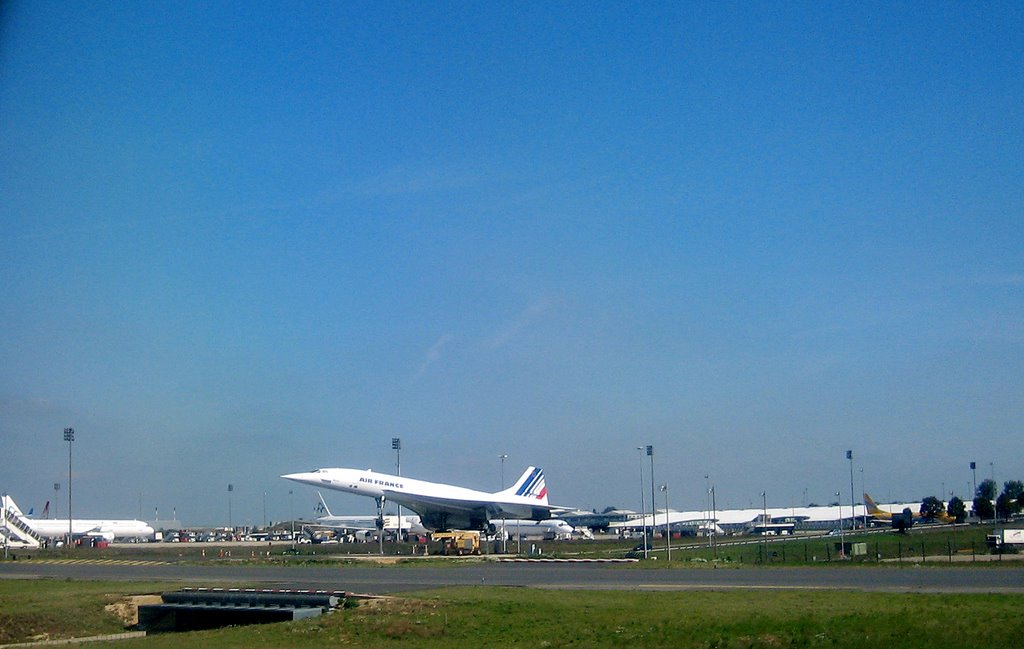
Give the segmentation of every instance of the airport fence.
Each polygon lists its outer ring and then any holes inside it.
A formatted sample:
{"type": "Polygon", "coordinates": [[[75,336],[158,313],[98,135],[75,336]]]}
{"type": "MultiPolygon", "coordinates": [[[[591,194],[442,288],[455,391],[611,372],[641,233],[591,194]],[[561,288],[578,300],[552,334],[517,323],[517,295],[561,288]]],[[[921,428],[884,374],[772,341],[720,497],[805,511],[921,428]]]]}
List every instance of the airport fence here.
{"type": "MultiPolygon", "coordinates": [[[[1005,556],[991,554],[986,542],[991,526],[958,526],[918,527],[905,534],[887,530],[855,532],[844,536],[800,535],[789,537],[737,537],[681,543],[672,548],[672,562],[707,563],[712,562],[745,565],[809,565],[825,563],[861,564],[870,563],[952,563],[1000,561],[1005,556]]],[[[667,556],[667,546],[655,542],[651,555],[664,562],[667,556]]]]}

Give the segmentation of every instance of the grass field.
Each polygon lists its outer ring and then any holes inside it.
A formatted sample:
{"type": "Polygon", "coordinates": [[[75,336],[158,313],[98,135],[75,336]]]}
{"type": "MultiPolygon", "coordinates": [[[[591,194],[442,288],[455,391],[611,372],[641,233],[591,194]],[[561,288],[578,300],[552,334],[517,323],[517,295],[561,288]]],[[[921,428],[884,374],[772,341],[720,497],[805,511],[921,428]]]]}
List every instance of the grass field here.
{"type": "MultiPolygon", "coordinates": [[[[1023,595],[933,595],[820,591],[626,592],[562,591],[475,587],[437,590],[409,597],[375,600],[319,618],[299,622],[155,636],[139,639],[91,644],[96,647],[169,647],[194,646],[256,649],[262,647],[468,647],[612,647],[656,645],[687,648],[808,647],[856,647],[875,646],[938,649],[976,647],[1019,647],[1024,637],[1023,595]]],[[[84,582],[4,580],[0,582],[0,643],[113,633],[124,630],[124,622],[104,608],[125,596],[177,588],[169,585],[84,582]]]]}
{"type": "Polygon", "coordinates": [[[153,584],[110,584],[101,582],[34,580],[0,580],[0,644],[38,640],[111,634],[125,632],[125,624],[116,616],[104,611],[104,606],[119,600],[123,594],[160,592],[163,588],[172,589],[176,586],[153,584]]]}

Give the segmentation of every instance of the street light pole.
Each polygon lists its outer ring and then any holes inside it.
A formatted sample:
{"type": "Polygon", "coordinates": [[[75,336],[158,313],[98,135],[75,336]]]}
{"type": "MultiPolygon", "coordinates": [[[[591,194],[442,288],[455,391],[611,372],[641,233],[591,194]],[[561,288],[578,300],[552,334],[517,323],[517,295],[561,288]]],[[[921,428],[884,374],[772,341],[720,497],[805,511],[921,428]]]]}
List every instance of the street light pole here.
{"type": "Polygon", "coordinates": [[[841,545],[840,556],[845,558],[845,542],[844,527],[842,519],[842,513],[841,492],[834,492],[837,498],[837,502],[839,507],[839,525],[841,541],[841,545]]]}
{"type": "MultiPolygon", "coordinates": [[[[863,510],[862,527],[866,532],[868,527],[867,516],[867,507],[865,506],[863,510]]],[[[861,489],[862,495],[865,491],[864,474],[864,469],[862,466],[859,470],[861,481],[861,489]]]]}
{"type": "Polygon", "coordinates": [[[853,463],[853,455],[852,450],[847,450],[847,459],[849,460],[850,472],[851,514],[851,533],[855,532],[855,522],[856,524],[855,509],[854,482],[853,463]]]}
{"type": "Polygon", "coordinates": [[[706,527],[705,532],[708,536],[707,540],[709,549],[711,546],[711,540],[710,531],[707,523],[710,518],[710,503],[711,493],[709,479],[709,475],[705,474],[705,511],[704,510],[706,527]]]}
{"type": "Polygon", "coordinates": [[[233,536],[233,528],[232,505],[232,500],[233,484],[227,484],[228,498],[229,527],[231,536],[233,536]]]}
{"type": "MultiPolygon", "coordinates": [[[[507,543],[506,520],[504,513],[502,515],[502,553],[507,555],[507,543]]],[[[507,454],[499,454],[500,466],[501,490],[504,491],[504,463],[508,456],[507,454]]]]}
{"type": "Polygon", "coordinates": [[[978,496],[977,491],[976,468],[976,461],[971,461],[969,466],[972,472],[972,479],[973,485],[972,500],[978,496]]]}
{"type": "Polygon", "coordinates": [[[664,493],[665,507],[665,528],[666,538],[667,560],[671,562],[671,533],[668,512],[669,508],[668,493],[668,488],[666,484],[660,485],[660,490],[664,493]]]}
{"type": "MultiPolygon", "coordinates": [[[[401,476],[400,452],[402,444],[401,443],[401,438],[393,437],[392,440],[392,449],[396,451],[396,465],[397,475],[401,476]]],[[[402,511],[400,503],[397,508],[397,542],[401,543],[403,539],[402,524],[402,511]]]]}
{"type": "Polygon", "coordinates": [[[69,529],[67,546],[70,551],[73,541],[73,526],[72,503],[72,485],[71,481],[72,473],[72,444],[74,440],[75,430],[69,427],[64,429],[64,440],[68,442],[69,453],[68,486],[68,501],[69,529]]]}
{"type": "Polygon", "coordinates": [[[651,473],[651,496],[652,510],[651,533],[651,548],[653,551],[653,545],[656,526],[656,509],[655,490],[654,467],[654,460],[653,445],[646,445],[646,454],[650,457],[651,473]]]}
{"type": "Polygon", "coordinates": [[[717,511],[715,485],[711,485],[712,524],[711,531],[713,541],[712,545],[715,559],[717,560],[718,556],[717,549],[717,511]]]}
{"type": "Polygon", "coordinates": [[[641,519],[643,527],[643,542],[644,558],[648,558],[647,530],[645,496],[644,489],[645,491],[643,468],[643,453],[644,447],[637,447],[637,451],[641,451],[640,458],[640,482],[641,504],[641,519]]]}
{"type": "Polygon", "coordinates": [[[994,478],[994,462],[990,462],[990,474],[993,485],[993,525],[998,524],[998,511],[997,507],[999,491],[994,478]]]}
{"type": "Polygon", "coordinates": [[[768,523],[768,519],[766,503],[766,491],[761,492],[763,503],[762,528],[762,537],[763,541],[762,543],[764,550],[764,563],[768,563],[767,539],[768,523]]]}

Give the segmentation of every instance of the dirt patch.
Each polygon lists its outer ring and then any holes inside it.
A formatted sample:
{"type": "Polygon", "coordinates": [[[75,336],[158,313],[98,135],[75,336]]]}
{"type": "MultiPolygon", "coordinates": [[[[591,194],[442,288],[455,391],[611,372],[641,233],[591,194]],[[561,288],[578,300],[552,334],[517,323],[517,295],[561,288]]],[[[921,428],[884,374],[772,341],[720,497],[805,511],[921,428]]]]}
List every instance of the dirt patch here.
{"type": "Polygon", "coordinates": [[[135,627],[138,623],[138,607],[141,605],[162,603],[161,595],[155,594],[146,595],[126,596],[113,603],[106,605],[105,610],[121,619],[126,627],[135,627]]]}
{"type": "Polygon", "coordinates": [[[367,611],[387,613],[405,614],[415,612],[430,611],[438,608],[442,603],[432,600],[420,600],[386,596],[374,596],[366,599],[360,599],[358,608],[367,611]]]}
{"type": "Polygon", "coordinates": [[[411,557],[403,555],[325,555],[316,556],[317,559],[341,561],[355,563],[367,563],[383,565],[394,565],[411,558],[411,557]]]}
{"type": "Polygon", "coordinates": [[[397,597],[382,596],[359,600],[359,605],[355,611],[356,619],[361,619],[377,632],[390,639],[417,638],[430,638],[444,633],[444,627],[436,622],[432,623],[428,620],[439,614],[437,609],[443,606],[441,602],[430,600],[405,599],[397,597]]]}
{"type": "Polygon", "coordinates": [[[27,615],[13,616],[0,612],[0,644],[28,641],[40,641],[49,639],[49,633],[38,633],[39,629],[46,627],[47,621],[41,616],[27,615]]]}
{"type": "Polygon", "coordinates": [[[69,626],[69,621],[61,617],[59,613],[50,611],[42,613],[33,613],[14,615],[10,615],[0,612],[0,645],[24,642],[41,642],[72,637],[75,633],[69,626]]]}

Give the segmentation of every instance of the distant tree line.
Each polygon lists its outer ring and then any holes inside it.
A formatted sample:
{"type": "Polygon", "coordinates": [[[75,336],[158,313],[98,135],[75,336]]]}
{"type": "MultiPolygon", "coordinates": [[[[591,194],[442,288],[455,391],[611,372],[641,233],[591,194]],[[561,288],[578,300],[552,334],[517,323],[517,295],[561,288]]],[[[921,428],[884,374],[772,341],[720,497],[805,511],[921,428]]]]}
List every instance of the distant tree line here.
{"type": "MultiPolygon", "coordinates": [[[[974,515],[983,520],[997,518],[1008,519],[1024,510],[1024,482],[1013,480],[1004,482],[1002,492],[997,497],[997,483],[990,479],[985,479],[977,487],[971,509],[974,515]]],[[[922,500],[920,513],[928,518],[937,518],[943,511],[958,522],[963,522],[968,514],[967,504],[958,497],[953,497],[945,506],[939,498],[930,496],[922,500]]]]}

